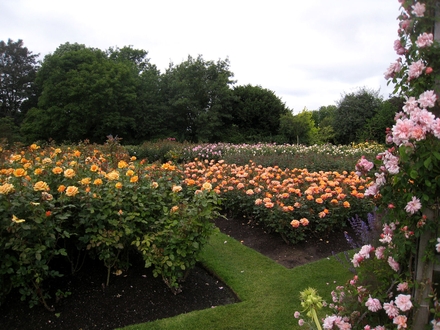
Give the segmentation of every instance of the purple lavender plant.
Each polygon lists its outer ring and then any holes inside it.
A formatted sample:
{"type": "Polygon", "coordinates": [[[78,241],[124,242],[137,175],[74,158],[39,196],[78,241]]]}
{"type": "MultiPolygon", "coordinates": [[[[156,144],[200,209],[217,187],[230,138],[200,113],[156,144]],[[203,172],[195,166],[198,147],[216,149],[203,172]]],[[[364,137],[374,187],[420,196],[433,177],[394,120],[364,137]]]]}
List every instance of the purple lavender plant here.
{"type": "Polygon", "coordinates": [[[379,237],[380,233],[380,223],[378,214],[376,212],[372,212],[367,214],[367,221],[362,220],[358,215],[348,220],[354,232],[355,236],[354,238],[350,236],[347,232],[343,232],[348,243],[354,248],[359,248],[365,245],[370,244],[374,244],[379,237]]]}

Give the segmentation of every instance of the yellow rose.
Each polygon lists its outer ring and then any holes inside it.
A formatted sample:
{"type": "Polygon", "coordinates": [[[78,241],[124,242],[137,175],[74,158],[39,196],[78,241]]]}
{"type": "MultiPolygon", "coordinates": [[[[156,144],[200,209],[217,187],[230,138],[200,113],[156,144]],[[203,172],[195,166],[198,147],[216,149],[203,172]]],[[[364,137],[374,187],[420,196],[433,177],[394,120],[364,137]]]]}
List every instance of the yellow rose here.
{"type": "Polygon", "coordinates": [[[36,191],[46,191],[50,190],[50,189],[47,183],[43,181],[39,181],[35,183],[33,188],[35,192],[36,191]]]}
{"type": "Polygon", "coordinates": [[[75,186],[68,186],[66,190],[66,195],[70,197],[72,197],[76,195],[79,191],[77,187],[75,186]]]}
{"type": "Polygon", "coordinates": [[[126,173],[126,176],[133,176],[134,175],[134,171],[130,169],[130,171],[129,169],[126,173]]]}
{"type": "Polygon", "coordinates": [[[85,177],[87,178],[84,178],[79,182],[83,185],[87,185],[91,183],[91,178],[89,177],[85,177]]]}
{"type": "Polygon", "coordinates": [[[118,162],[118,168],[125,168],[129,165],[124,161],[122,160],[118,162]]]}
{"type": "Polygon", "coordinates": [[[14,186],[12,184],[8,183],[4,183],[4,184],[0,186],[0,194],[6,195],[14,191],[14,186]]]}
{"type": "Polygon", "coordinates": [[[93,164],[90,169],[93,173],[94,172],[98,171],[99,167],[98,166],[94,164],[94,166],[93,164]]]}
{"type": "Polygon", "coordinates": [[[66,169],[64,172],[64,176],[67,178],[73,178],[76,174],[74,170],[72,169],[66,169]]]}
{"type": "Polygon", "coordinates": [[[40,168],[38,168],[34,170],[34,174],[37,175],[41,175],[43,172],[44,171],[40,168]]]}
{"type": "Polygon", "coordinates": [[[122,189],[122,185],[123,186],[121,182],[117,182],[115,185],[116,188],[118,189],[122,189]]]}
{"type": "Polygon", "coordinates": [[[26,221],[24,219],[20,219],[14,215],[12,217],[12,221],[16,223],[21,223],[26,221]]]}
{"type": "Polygon", "coordinates": [[[130,178],[130,182],[132,183],[134,183],[138,182],[138,176],[133,176],[130,178]]]}
{"type": "Polygon", "coordinates": [[[99,178],[97,179],[95,179],[93,183],[95,185],[102,185],[103,183],[103,181],[99,178]]]}
{"type": "Polygon", "coordinates": [[[206,190],[210,191],[212,189],[212,185],[208,182],[205,182],[202,186],[202,190],[206,190]]]}
{"type": "Polygon", "coordinates": [[[119,172],[118,172],[114,170],[114,171],[109,172],[106,176],[107,179],[112,181],[120,179],[119,178],[119,172]]]}

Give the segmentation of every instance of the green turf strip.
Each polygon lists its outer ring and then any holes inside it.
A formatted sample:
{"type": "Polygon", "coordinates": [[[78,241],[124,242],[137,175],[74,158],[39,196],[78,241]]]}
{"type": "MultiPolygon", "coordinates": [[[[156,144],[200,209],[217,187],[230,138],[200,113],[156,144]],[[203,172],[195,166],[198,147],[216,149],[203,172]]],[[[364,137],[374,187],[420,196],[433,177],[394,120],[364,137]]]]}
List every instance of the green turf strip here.
{"type": "MultiPolygon", "coordinates": [[[[179,315],[175,317],[155,321],[126,327],[123,329],[130,330],[189,329],[193,330],[222,329],[238,329],[263,330],[274,329],[278,330],[287,329],[307,329],[298,325],[298,321],[293,315],[296,310],[301,311],[299,292],[308,287],[314,287],[323,298],[330,302],[330,292],[338,285],[343,284],[353,275],[333,257],[324,259],[291,269],[287,269],[272,260],[226,235],[218,232],[212,236],[209,243],[204,249],[201,256],[201,262],[229,286],[239,297],[242,302],[179,315]]],[[[325,317],[325,311],[321,311],[320,316],[325,317]]]]}

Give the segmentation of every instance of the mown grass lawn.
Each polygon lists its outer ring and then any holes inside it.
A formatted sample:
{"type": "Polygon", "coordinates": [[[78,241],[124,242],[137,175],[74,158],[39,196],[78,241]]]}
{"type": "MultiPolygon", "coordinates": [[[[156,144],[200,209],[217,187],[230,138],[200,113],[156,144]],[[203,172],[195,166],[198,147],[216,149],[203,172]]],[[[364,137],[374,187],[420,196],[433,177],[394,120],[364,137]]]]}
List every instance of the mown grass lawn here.
{"type": "MultiPolygon", "coordinates": [[[[231,287],[241,300],[239,303],[193,312],[166,319],[130,326],[123,329],[127,330],[190,329],[194,330],[219,329],[250,329],[254,330],[283,329],[305,329],[298,325],[298,321],[293,315],[296,310],[301,311],[299,292],[308,287],[314,287],[325,300],[330,301],[330,292],[338,285],[344,284],[352,275],[346,268],[333,257],[324,259],[291,269],[287,269],[261,254],[243,245],[239,242],[217,231],[212,237],[209,244],[203,250],[201,260],[203,264],[231,287]]],[[[323,309],[320,316],[326,316],[323,309]]]]}

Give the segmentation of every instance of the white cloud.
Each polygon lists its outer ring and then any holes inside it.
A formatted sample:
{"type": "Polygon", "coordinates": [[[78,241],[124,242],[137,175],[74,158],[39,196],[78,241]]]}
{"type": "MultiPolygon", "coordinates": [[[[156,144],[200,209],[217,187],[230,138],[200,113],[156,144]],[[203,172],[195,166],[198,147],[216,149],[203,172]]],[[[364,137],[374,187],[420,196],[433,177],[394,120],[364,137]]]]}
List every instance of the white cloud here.
{"type": "Polygon", "coordinates": [[[380,88],[383,95],[387,96],[391,89],[383,78],[383,72],[397,57],[393,50],[393,42],[397,37],[397,17],[399,13],[398,1],[371,0],[367,2],[362,0],[311,0],[300,2],[288,0],[257,1],[241,0],[210,1],[202,0],[172,0],[156,1],[128,0],[124,1],[84,0],[69,1],[47,0],[13,0],[0,3],[1,16],[0,27],[4,39],[23,39],[25,46],[35,53],[47,54],[53,52],[60,44],[77,42],[101,49],[131,45],[135,48],[147,50],[152,62],[163,72],[171,61],[177,64],[186,59],[188,55],[195,57],[201,53],[206,61],[229,58],[231,67],[238,85],[253,84],[272,90],[296,113],[306,107],[311,110],[335,103],[343,94],[364,86],[376,90],[380,88]]]}

